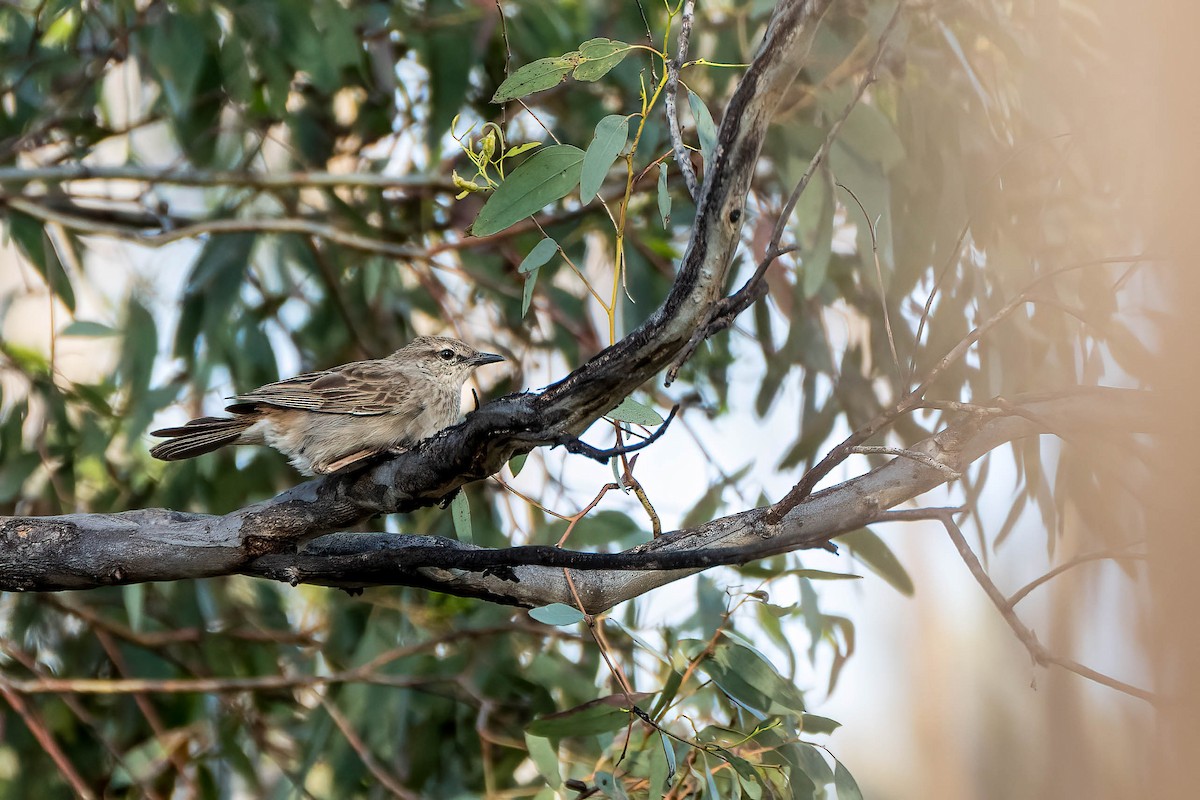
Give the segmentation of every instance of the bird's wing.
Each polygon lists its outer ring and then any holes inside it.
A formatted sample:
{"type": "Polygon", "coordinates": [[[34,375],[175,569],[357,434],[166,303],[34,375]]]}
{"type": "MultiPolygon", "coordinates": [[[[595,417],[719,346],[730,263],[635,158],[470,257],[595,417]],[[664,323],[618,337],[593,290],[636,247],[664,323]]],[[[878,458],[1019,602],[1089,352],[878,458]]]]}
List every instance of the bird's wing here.
{"type": "Polygon", "coordinates": [[[325,413],[364,416],[380,415],[392,411],[416,388],[414,378],[392,364],[379,361],[364,361],[347,364],[325,371],[308,373],[260,387],[251,392],[234,397],[227,410],[234,413],[245,413],[262,406],[268,406],[325,413]]]}

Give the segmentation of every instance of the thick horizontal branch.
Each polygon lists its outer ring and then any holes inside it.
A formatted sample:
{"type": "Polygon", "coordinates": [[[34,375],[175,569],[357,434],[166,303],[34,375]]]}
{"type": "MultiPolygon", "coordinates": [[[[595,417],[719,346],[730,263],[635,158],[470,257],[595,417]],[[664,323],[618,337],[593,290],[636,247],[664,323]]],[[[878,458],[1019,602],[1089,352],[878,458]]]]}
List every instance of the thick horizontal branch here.
{"type": "MultiPolygon", "coordinates": [[[[590,610],[598,611],[709,566],[738,563],[782,552],[826,546],[831,538],[882,518],[886,510],[929,491],[998,445],[1024,436],[1054,432],[1077,438],[1085,431],[1141,432],[1156,419],[1150,394],[1130,390],[1095,389],[1011,401],[1007,413],[991,408],[966,412],[936,435],[907,449],[923,458],[900,457],[868,473],[807,497],[774,525],[770,520],[771,507],[746,510],[688,530],[674,531],[622,554],[573,553],[552,548],[516,548],[492,552],[438,537],[340,533],[316,538],[300,551],[279,549],[278,543],[302,539],[283,535],[316,527],[305,515],[317,503],[347,519],[357,520],[361,501],[320,493],[340,484],[314,480],[270,501],[220,517],[153,509],[116,515],[83,514],[41,518],[11,518],[0,522],[0,588],[11,590],[53,590],[243,573],[290,582],[352,587],[397,583],[527,606],[573,601],[562,570],[572,568],[576,587],[590,610]]],[[[448,435],[425,446],[445,445],[448,435]]]]}
{"type": "Polygon", "coordinates": [[[825,547],[836,536],[891,517],[887,510],[937,487],[1001,444],[1030,435],[1086,431],[1126,432],[1145,431],[1154,418],[1151,399],[1147,393],[1116,389],[1092,389],[1015,401],[1013,406],[1029,414],[972,413],[908,450],[926,456],[925,460],[902,455],[873,471],[812,495],[787,513],[777,525],[770,522],[771,507],[755,508],[708,522],[696,528],[671,532],[636,548],[617,554],[578,553],[539,546],[488,550],[440,538],[391,534],[336,534],[317,539],[298,554],[267,555],[248,563],[242,573],[291,582],[351,587],[398,584],[418,586],[454,594],[528,606],[575,602],[562,570],[570,568],[575,587],[590,612],[598,612],[700,570],[719,564],[738,564],[784,552],[825,547]]]}
{"type": "Polygon", "coordinates": [[[291,551],[313,537],[348,527],[377,514],[408,511],[435,503],[464,484],[496,473],[512,456],[577,435],[663,369],[684,346],[709,307],[721,295],[740,235],[746,197],[771,116],[801,67],[805,53],[799,45],[812,4],[804,0],[780,0],[754,61],[744,74],[723,118],[715,153],[700,194],[690,242],[668,297],[643,325],[540,394],[511,395],[488,404],[459,424],[415,449],[368,470],[311,481],[260,504],[219,517],[150,510],[101,517],[73,516],[3,522],[5,535],[17,546],[0,570],[0,587],[45,589],[226,574],[249,557],[291,551]],[[155,544],[159,535],[176,545],[168,549],[155,544]],[[130,551],[131,540],[145,545],[130,551]]]}

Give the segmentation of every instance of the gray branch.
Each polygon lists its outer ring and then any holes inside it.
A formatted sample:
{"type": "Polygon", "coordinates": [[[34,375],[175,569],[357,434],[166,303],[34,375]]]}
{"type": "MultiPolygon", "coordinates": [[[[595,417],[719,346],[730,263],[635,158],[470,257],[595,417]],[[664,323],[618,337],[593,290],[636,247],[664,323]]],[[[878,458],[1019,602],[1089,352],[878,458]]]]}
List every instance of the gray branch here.
{"type": "Polygon", "coordinates": [[[692,166],[690,154],[683,142],[677,111],[677,100],[679,73],[687,56],[691,29],[694,15],[694,0],[684,0],[678,38],[678,49],[676,58],[666,63],[667,81],[665,88],[665,103],[664,108],[668,123],[669,134],[676,163],[683,177],[684,183],[690,197],[696,201],[698,189],[696,176],[692,166]]]}
{"type": "Polygon", "coordinates": [[[574,584],[588,611],[597,612],[715,564],[741,563],[779,553],[826,546],[833,537],[886,517],[884,512],[947,481],[946,469],[961,473],[970,463],[1005,442],[1046,432],[1075,437],[1083,430],[1138,432],[1156,417],[1149,393],[1116,389],[1095,389],[1013,400],[1007,413],[969,412],[933,436],[908,448],[940,466],[901,456],[868,473],[810,496],[773,525],[768,520],[770,507],[752,509],[714,520],[695,528],[672,532],[620,555],[576,554],[564,551],[548,560],[542,547],[528,558],[523,550],[489,551],[437,537],[384,534],[333,533],[296,547],[312,526],[302,515],[316,503],[347,506],[345,513],[354,516],[355,502],[312,494],[326,483],[313,481],[264,503],[219,517],[157,509],[111,515],[87,514],[0,520],[0,589],[45,591],[139,582],[244,574],[291,582],[355,588],[372,585],[408,585],[528,607],[574,601],[564,576],[564,565],[570,567],[574,584]],[[605,567],[605,558],[622,562],[621,568],[605,567]],[[284,540],[293,543],[286,551],[277,545],[284,540]]]}

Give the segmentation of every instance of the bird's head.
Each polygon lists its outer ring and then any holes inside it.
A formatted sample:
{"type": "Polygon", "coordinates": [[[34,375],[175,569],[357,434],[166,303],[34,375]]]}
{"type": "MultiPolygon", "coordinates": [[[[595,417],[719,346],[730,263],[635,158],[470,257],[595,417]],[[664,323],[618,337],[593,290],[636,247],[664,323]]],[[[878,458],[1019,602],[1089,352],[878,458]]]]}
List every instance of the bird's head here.
{"type": "Polygon", "coordinates": [[[446,382],[461,386],[473,370],[480,366],[505,360],[503,356],[478,351],[465,343],[449,337],[429,336],[422,336],[416,338],[403,348],[395,352],[390,358],[399,362],[412,364],[446,382]]]}

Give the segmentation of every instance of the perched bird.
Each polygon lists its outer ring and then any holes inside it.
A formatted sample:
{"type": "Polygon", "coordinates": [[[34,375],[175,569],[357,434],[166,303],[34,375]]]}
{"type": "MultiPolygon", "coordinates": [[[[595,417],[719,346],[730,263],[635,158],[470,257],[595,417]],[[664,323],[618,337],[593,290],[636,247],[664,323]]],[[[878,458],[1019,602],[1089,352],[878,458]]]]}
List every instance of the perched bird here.
{"type": "Polygon", "coordinates": [[[170,437],[150,450],[152,456],[169,461],[195,457],[232,444],[269,445],[284,454],[295,468],[307,475],[331,473],[383,452],[401,452],[459,420],[462,386],[475,367],[504,360],[502,356],[479,352],[455,338],[422,336],[384,359],[354,362],[262,386],[251,392],[235,396],[226,409],[235,416],[198,418],[182,426],[153,431],[153,436],[170,437]]]}

